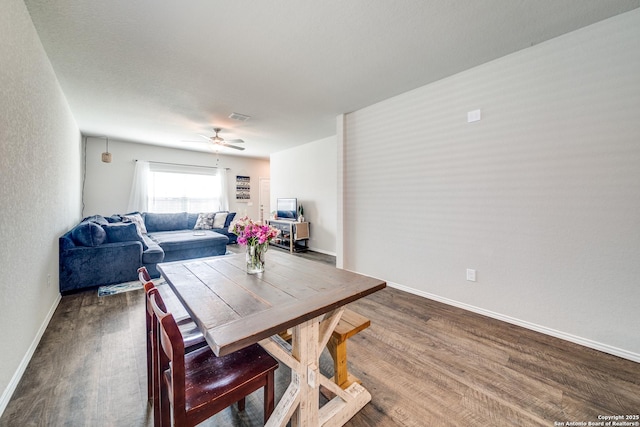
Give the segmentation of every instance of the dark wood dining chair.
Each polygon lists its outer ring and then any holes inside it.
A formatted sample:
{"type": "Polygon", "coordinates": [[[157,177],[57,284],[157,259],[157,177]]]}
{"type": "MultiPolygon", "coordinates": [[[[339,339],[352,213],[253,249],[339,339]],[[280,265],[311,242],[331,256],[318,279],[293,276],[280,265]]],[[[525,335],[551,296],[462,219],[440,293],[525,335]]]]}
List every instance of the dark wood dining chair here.
{"type": "Polygon", "coordinates": [[[226,356],[217,357],[208,346],[185,354],[183,341],[180,330],[172,315],[160,307],[161,297],[156,289],[149,291],[148,298],[154,311],[159,365],[154,374],[160,377],[156,383],[160,386],[161,426],[195,426],[238,401],[239,410],[243,412],[245,405],[245,397],[259,389],[264,387],[264,422],[266,423],[274,408],[274,372],[278,367],[278,362],[256,343],[226,356]]]}
{"type": "MultiPolygon", "coordinates": [[[[186,351],[189,352],[207,345],[204,337],[195,323],[190,317],[185,317],[176,320],[183,338],[186,351]]],[[[147,356],[147,375],[148,395],[147,397],[149,402],[153,401],[153,357],[154,352],[153,347],[152,328],[154,312],[147,298],[146,311],[146,332],[147,340],[146,344],[147,356]]],[[[139,281],[143,284],[145,293],[155,287],[145,267],[138,268],[139,281]]],[[[165,303],[160,299],[161,308],[166,311],[165,303]]]]}
{"type": "Polygon", "coordinates": [[[137,270],[139,280],[143,285],[148,282],[151,282],[152,280],[149,273],[145,266],[141,267],[137,270]]]}

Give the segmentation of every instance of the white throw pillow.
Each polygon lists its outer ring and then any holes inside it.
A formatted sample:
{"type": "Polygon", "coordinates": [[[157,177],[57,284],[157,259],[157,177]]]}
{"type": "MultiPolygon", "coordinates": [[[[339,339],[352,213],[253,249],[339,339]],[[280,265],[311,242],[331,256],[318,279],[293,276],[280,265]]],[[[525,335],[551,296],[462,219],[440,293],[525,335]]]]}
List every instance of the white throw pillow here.
{"type": "Polygon", "coordinates": [[[215,214],[215,215],[213,223],[213,228],[215,229],[219,229],[224,228],[224,227],[228,213],[223,213],[219,212],[215,214]]]}

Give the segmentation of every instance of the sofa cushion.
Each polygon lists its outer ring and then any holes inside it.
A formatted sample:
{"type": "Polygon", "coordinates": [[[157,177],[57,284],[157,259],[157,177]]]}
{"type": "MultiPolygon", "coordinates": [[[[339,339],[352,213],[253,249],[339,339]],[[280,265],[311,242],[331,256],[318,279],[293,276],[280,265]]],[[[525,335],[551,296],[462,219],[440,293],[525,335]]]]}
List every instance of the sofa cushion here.
{"type": "Polygon", "coordinates": [[[216,213],[199,213],[194,229],[205,230],[209,230],[213,228],[214,220],[216,213]]]}
{"type": "Polygon", "coordinates": [[[73,240],[72,234],[72,230],[69,231],[59,238],[59,247],[60,253],[75,248],[76,246],[75,242],[73,240]]]}
{"type": "Polygon", "coordinates": [[[106,233],[107,241],[111,243],[134,241],[141,241],[144,250],[149,249],[145,241],[138,231],[137,226],[133,223],[124,223],[115,223],[107,225],[103,227],[106,233]]]}
{"type": "Polygon", "coordinates": [[[122,221],[125,222],[130,223],[134,223],[136,226],[138,230],[139,234],[143,235],[147,233],[147,228],[146,230],[145,222],[141,215],[138,213],[133,213],[131,214],[123,215],[122,217],[122,221]]]}
{"type": "Polygon", "coordinates": [[[191,230],[177,230],[173,231],[168,231],[149,234],[150,238],[162,247],[165,252],[179,251],[191,249],[195,249],[209,246],[215,242],[224,242],[225,247],[228,241],[227,237],[218,233],[210,231],[202,231],[196,234],[191,230]]]}
{"type": "Polygon", "coordinates": [[[197,213],[189,213],[187,214],[188,220],[187,229],[194,229],[196,223],[199,216],[199,214],[197,213]]]}
{"type": "Polygon", "coordinates": [[[165,231],[180,230],[184,230],[188,228],[188,215],[186,212],[176,213],[151,213],[149,212],[145,214],[145,220],[146,228],[148,233],[165,231]]]}
{"type": "Polygon", "coordinates": [[[79,245],[91,247],[99,246],[105,242],[106,236],[104,229],[99,225],[93,222],[82,222],[72,230],[72,237],[75,243],[79,245]]]}

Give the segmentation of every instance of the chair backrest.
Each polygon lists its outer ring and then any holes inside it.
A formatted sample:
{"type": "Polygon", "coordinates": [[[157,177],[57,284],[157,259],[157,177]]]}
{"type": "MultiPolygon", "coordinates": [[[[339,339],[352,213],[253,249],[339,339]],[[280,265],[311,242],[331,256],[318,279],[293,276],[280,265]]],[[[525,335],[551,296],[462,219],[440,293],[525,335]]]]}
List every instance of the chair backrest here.
{"type": "Polygon", "coordinates": [[[184,359],[185,351],[183,338],[176,322],[172,314],[167,311],[157,288],[153,288],[148,293],[148,298],[151,304],[157,322],[154,322],[158,329],[156,334],[159,352],[159,358],[160,376],[162,376],[164,371],[170,367],[172,391],[174,412],[181,414],[185,413],[185,363],[184,359]]]}
{"type": "Polygon", "coordinates": [[[163,312],[167,312],[166,307],[160,295],[158,290],[155,286],[154,283],[149,281],[149,282],[144,283],[144,290],[147,297],[147,313],[150,319],[155,316],[151,302],[151,298],[149,296],[150,291],[153,290],[155,295],[157,293],[158,297],[157,298],[157,303],[160,308],[163,312]]]}
{"type": "MultiPolygon", "coordinates": [[[[152,325],[154,321],[154,314],[153,310],[149,296],[149,291],[154,290],[157,292],[157,289],[152,281],[148,281],[146,282],[142,282],[146,296],[147,296],[146,301],[146,323],[147,333],[151,332],[152,325]]],[[[161,306],[166,312],[166,308],[163,303],[161,300],[161,306]]]]}
{"type": "MultiPolygon", "coordinates": [[[[157,315],[159,313],[165,316],[171,316],[171,320],[174,316],[169,313],[159,292],[152,282],[145,283],[145,290],[147,298],[147,307],[148,315],[150,319],[153,333],[155,337],[158,337],[158,344],[160,344],[160,324],[161,317],[157,315]]],[[[179,336],[181,342],[183,343],[181,334],[175,321],[179,336]]],[[[184,353],[184,344],[182,347],[184,353]]]]}
{"type": "Polygon", "coordinates": [[[143,284],[148,283],[146,282],[151,282],[151,278],[146,267],[142,266],[136,271],[138,271],[138,275],[139,281],[143,284]]]}
{"type": "MultiPolygon", "coordinates": [[[[145,293],[148,296],[149,289],[155,288],[155,286],[151,280],[150,276],[145,266],[143,266],[138,269],[138,278],[144,288],[145,293]]],[[[153,311],[150,302],[149,298],[147,298],[147,305],[146,303],[147,311],[147,332],[150,332],[151,325],[151,321],[153,317],[153,311]]]]}

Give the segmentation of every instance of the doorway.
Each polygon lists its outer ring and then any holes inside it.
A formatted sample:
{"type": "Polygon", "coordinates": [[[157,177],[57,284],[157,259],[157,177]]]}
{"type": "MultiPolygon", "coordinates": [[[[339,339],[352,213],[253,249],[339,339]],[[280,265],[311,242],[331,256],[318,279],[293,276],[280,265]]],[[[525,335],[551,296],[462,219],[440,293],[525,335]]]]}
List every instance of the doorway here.
{"type": "Polygon", "coordinates": [[[259,222],[263,223],[270,218],[270,178],[259,178],[259,222]]]}

